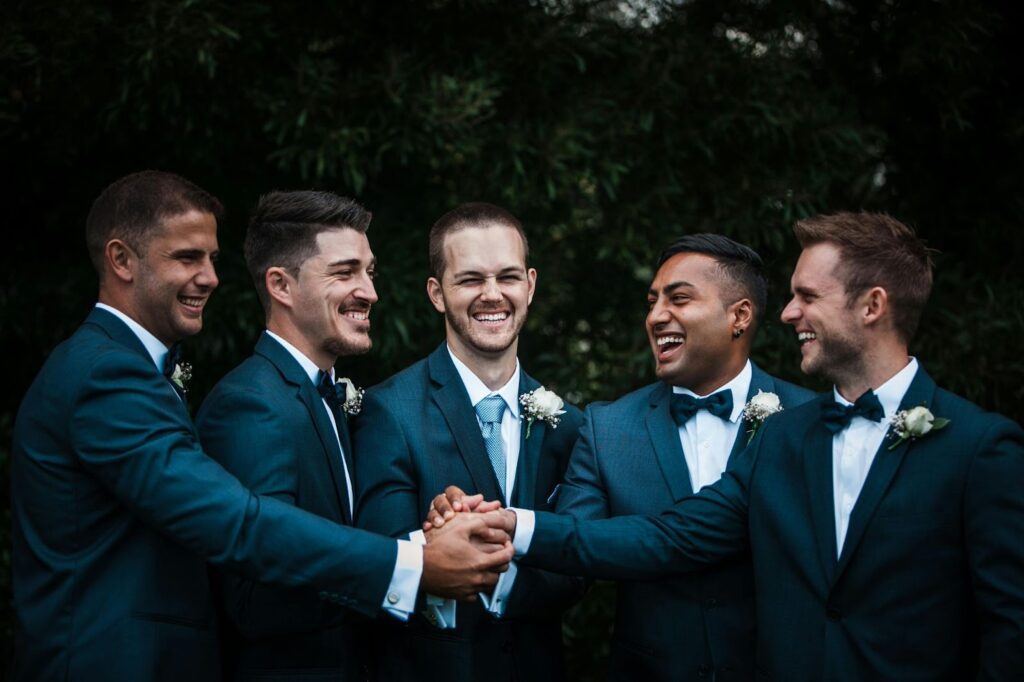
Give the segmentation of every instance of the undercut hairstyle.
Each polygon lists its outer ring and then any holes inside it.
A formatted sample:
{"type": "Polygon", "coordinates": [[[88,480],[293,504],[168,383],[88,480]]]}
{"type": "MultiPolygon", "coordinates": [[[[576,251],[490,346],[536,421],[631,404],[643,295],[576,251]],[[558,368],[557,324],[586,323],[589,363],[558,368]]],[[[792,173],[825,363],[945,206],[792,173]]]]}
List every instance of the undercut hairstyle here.
{"type": "Polygon", "coordinates": [[[143,254],[150,240],[163,228],[164,220],[194,210],[212,215],[219,220],[223,213],[223,206],[215,197],[186,179],[171,173],[153,170],[147,170],[122,177],[105,188],[93,203],[86,221],[86,245],[94,268],[101,277],[104,273],[106,244],[113,239],[120,239],[138,254],[143,254]]]}
{"type": "Polygon", "coordinates": [[[272,267],[282,267],[293,277],[298,277],[301,264],[318,252],[317,237],[322,232],[338,229],[351,229],[364,234],[370,226],[372,213],[351,199],[324,191],[275,191],[261,196],[253,212],[244,241],[244,258],[265,312],[270,312],[270,299],[265,280],[266,271],[272,267]]]}
{"type": "Polygon", "coordinates": [[[843,284],[849,305],[861,294],[876,286],[885,289],[892,312],[893,325],[903,342],[909,344],[916,333],[922,312],[930,294],[933,282],[933,263],[930,250],[911,228],[886,214],[866,212],[840,212],[829,215],[821,215],[798,221],[794,227],[794,233],[803,249],[821,243],[832,243],[840,250],[840,261],[837,276],[843,284]]]}
{"type": "Polygon", "coordinates": [[[749,298],[753,306],[755,328],[759,327],[767,304],[767,281],[764,271],[763,260],[756,251],[723,235],[707,233],[700,233],[685,236],[672,243],[662,251],[657,264],[658,269],[668,260],[679,253],[696,253],[708,256],[716,261],[723,289],[723,307],[745,298],[749,298]]]}
{"type": "Polygon", "coordinates": [[[469,228],[482,228],[494,226],[510,227],[518,232],[524,246],[524,261],[529,262],[529,249],[527,237],[519,220],[508,211],[493,204],[482,202],[469,202],[456,207],[437,220],[431,228],[429,238],[430,274],[440,282],[446,266],[445,262],[444,247],[446,237],[451,234],[469,228]]]}

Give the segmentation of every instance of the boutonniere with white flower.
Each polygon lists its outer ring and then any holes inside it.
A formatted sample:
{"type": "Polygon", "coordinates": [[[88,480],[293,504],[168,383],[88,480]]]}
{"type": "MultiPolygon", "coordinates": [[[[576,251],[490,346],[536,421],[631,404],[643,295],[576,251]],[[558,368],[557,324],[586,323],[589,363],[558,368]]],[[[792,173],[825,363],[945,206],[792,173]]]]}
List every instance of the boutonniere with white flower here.
{"type": "Polygon", "coordinates": [[[907,410],[902,410],[894,414],[890,422],[890,438],[895,439],[887,450],[893,450],[907,440],[916,440],[933,431],[941,429],[948,425],[951,420],[946,418],[936,418],[927,407],[920,405],[907,410]]]}
{"type": "Polygon", "coordinates": [[[186,362],[176,363],[170,377],[171,381],[184,393],[188,393],[188,388],[187,384],[191,381],[192,375],[192,368],[190,364],[186,362]]]}
{"type": "Polygon", "coordinates": [[[520,401],[523,407],[523,418],[527,420],[526,438],[529,438],[532,425],[537,419],[549,424],[552,428],[557,428],[561,415],[565,413],[563,401],[556,393],[541,387],[520,396],[520,401]]]}
{"type": "MultiPolygon", "coordinates": [[[[353,416],[357,415],[361,410],[364,393],[364,389],[357,388],[353,382],[347,378],[338,378],[336,383],[336,387],[344,381],[345,393],[341,406],[342,410],[348,415],[353,416]]],[[[343,398],[339,394],[339,399],[343,398]]]]}
{"type": "Polygon", "coordinates": [[[742,413],[742,418],[751,426],[748,430],[748,444],[753,438],[759,428],[768,417],[783,410],[779,397],[773,392],[765,392],[759,389],[756,395],[752,397],[744,407],[742,413]]]}

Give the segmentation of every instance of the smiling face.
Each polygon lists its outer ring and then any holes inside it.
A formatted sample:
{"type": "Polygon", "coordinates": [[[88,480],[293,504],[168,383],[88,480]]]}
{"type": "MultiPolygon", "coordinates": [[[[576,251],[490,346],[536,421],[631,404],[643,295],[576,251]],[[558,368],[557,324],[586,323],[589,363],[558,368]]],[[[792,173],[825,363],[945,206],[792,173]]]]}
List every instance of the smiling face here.
{"type": "Polygon", "coordinates": [[[479,227],[467,227],[448,234],[444,241],[444,270],[440,281],[432,277],[427,281],[428,295],[435,308],[445,315],[447,341],[459,357],[478,357],[492,359],[508,353],[515,355],[518,335],[527,317],[527,311],[535,290],[536,270],[526,268],[524,243],[514,228],[495,224],[479,227]]]}
{"type": "Polygon", "coordinates": [[[801,349],[801,370],[808,375],[819,375],[841,386],[848,377],[866,375],[864,353],[865,341],[861,327],[857,323],[856,306],[850,303],[843,283],[836,275],[841,265],[840,250],[834,244],[823,242],[805,248],[799,258],[791,279],[792,298],[781,314],[782,322],[794,326],[801,349]]]}
{"type": "Polygon", "coordinates": [[[683,252],[671,257],[659,269],[648,293],[649,312],[646,319],[646,327],[655,361],[655,370],[659,379],[674,386],[684,387],[704,396],[727,383],[741,371],[746,361],[749,345],[734,338],[734,331],[749,324],[750,300],[730,301],[724,299],[722,276],[717,263],[712,257],[703,254],[683,252]]]}
{"type": "MultiPolygon", "coordinates": [[[[376,262],[365,234],[349,228],[338,228],[321,232],[316,236],[317,253],[301,263],[297,278],[292,278],[279,268],[272,268],[277,276],[286,277],[290,304],[290,325],[295,333],[287,333],[286,338],[323,369],[333,365],[338,356],[366,353],[371,347],[369,312],[372,306],[378,299],[373,282],[376,262]]],[[[271,284],[268,288],[275,289],[277,285],[271,284]]]]}
{"type": "Polygon", "coordinates": [[[203,311],[211,293],[219,283],[213,264],[218,254],[215,219],[213,215],[195,210],[162,219],[161,227],[145,242],[144,248],[137,258],[127,313],[167,346],[201,331],[203,311]]]}

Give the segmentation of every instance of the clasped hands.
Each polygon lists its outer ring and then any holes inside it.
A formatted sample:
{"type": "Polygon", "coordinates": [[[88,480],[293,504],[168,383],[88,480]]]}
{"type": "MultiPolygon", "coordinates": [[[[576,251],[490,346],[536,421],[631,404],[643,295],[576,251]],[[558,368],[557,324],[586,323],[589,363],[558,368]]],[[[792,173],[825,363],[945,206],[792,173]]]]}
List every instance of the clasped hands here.
{"type": "Polygon", "coordinates": [[[507,569],[514,553],[511,540],[514,535],[516,517],[514,512],[502,508],[499,501],[484,501],[482,494],[469,496],[456,486],[449,486],[444,493],[435,497],[423,526],[426,537],[422,585],[429,594],[473,602],[479,592],[489,592],[498,581],[499,574],[507,569]]]}

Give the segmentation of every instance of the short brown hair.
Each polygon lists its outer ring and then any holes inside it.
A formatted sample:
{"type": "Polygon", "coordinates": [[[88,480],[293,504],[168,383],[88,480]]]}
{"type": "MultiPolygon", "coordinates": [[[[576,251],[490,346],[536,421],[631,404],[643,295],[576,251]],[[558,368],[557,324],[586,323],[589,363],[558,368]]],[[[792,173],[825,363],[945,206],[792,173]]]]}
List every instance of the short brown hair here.
{"type": "Polygon", "coordinates": [[[434,277],[440,281],[445,269],[444,242],[447,235],[468,228],[496,225],[514,228],[518,233],[524,246],[524,259],[528,261],[529,253],[528,241],[520,221],[508,211],[495,205],[483,202],[469,202],[461,205],[450,211],[437,220],[430,230],[429,245],[430,273],[434,277]]]}
{"type": "Polygon", "coordinates": [[[147,170],[128,175],[113,182],[94,201],[86,221],[86,242],[90,258],[98,274],[103,275],[105,246],[111,239],[119,239],[140,254],[146,247],[150,238],[161,228],[164,220],[194,210],[210,214],[219,219],[224,211],[221,203],[209,193],[176,174],[153,170],[147,170]]]}
{"type": "Polygon", "coordinates": [[[265,312],[270,310],[270,298],[266,288],[265,275],[270,267],[281,267],[297,278],[302,263],[317,253],[317,238],[320,233],[334,229],[352,229],[360,233],[366,233],[373,214],[351,199],[330,192],[309,190],[305,191],[274,191],[260,197],[249,224],[244,243],[244,254],[247,267],[253,280],[265,312]]]}
{"type": "Polygon", "coordinates": [[[833,214],[816,216],[799,221],[794,227],[794,232],[803,249],[819,243],[831,243],[839,248],[841,261],[837,275],[842,282],[849,301],[876,285],[885,290],[892,310],[894,328],[905,343],[909,343],[916,332],[922,311],[931,291],[933,279],[933,264],[930,251],[910,227],[885,214],[865,212],[841,212],[833,214]]]}

